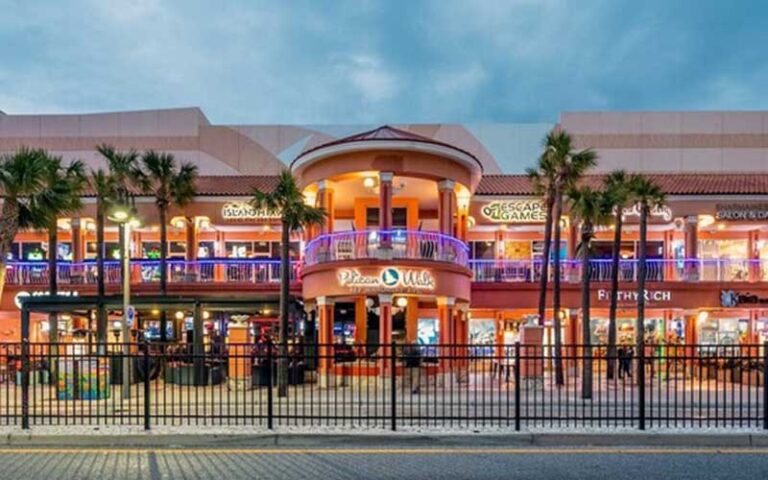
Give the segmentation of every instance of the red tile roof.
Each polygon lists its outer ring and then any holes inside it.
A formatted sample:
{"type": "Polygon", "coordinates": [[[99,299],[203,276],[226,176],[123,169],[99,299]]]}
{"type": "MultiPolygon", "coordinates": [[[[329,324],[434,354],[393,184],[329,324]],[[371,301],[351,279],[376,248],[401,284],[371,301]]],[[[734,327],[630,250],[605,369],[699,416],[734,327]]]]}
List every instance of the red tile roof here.
{"type": "MultiPolygon", "coordinates": [[[[198,196],[250,196],[255,188],[268,192],[272,191],[277,184],[278,176],[199,176],[196,183],[197,193],[198,196]]],[[[89,188],[84,192],[84,196],[89,197],[95,196],[95,192],[89,188]]],[[[135,195],[140,193],[138,189],[132,188],[135,195]]]]}
{"type": "Polygon", "coordinates": [[[483,169],[482,164],[474,154],[450,144],[404,130],[392,127],[388,125],[384,125],[377,128],[321,144],[305,151],[298,155],[291,164],[292,165],[301,158],[312,152],[329,147],[339,145],[350,143],[372,141],[405,141],[426,143],[448,148],[462,153],[470,157],[483,169]]]}
{"type": "MultiPolygon", "coordinates": [[[[667,195],[740,195],[761,194],[768,195],[768,173],[741,173],[737,174],[719,173],[681,173],[679,174],[647,174],[656,181],[667,195]]],[[[528,178],[524,175],[485,175],[482,179],[475,193],[477,195],[530,195],[534,193],[528,178]]],[[[595,187],[600,186],[603,176],[599,175],[592,175],[585,177],[584,182],[595,187]]]]}

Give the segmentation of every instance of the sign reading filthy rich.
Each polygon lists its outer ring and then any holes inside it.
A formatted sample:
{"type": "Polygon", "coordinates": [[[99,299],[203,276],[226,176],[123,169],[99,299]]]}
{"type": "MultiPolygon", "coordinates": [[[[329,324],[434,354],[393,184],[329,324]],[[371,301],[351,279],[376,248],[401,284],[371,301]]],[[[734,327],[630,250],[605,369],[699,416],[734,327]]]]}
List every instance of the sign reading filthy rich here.
{"type": "Polygon", "coordinates": [[[435,289],[435,280],[433,275],[427,270],[415,269],[407,269],[392,267],[386,267],[374,275],[362,273],[359,269],[339,269],[338,274],[339,284],[344,287],[359,291],[370,290],[377,290],[429,291],[435,289]]]}
{"type": "Polygon", "coordinates": [[[280,218],[280,213],[276,211],[265,209],[257,209],[247,202],[243,201],[228,202],[221,208],[222,219],[234,221],[261,220],[275,220],[280,218]]]}
{"type": "Polygon", "coordinates": [[[716,220],[747,221],[763,221],[768,220],[768,203],[757,203],[755,204],[720,204],[716,205],[716,220]]]}
{"type": "Polygon", "coordinates": [[[546,223],[546,209],[544,204],[541,200],[535,199],[529,200],[503,200],[493,201],[485,205],[481,208],[481,212],[484,217],[492,222],[501,223],[546,223]]]}
{"type": "MultiPolygon", "coordinates": [[[[644,292],[644,297],[646,302],[667,302],[671,301],[671,291],[665,290],[646,290],[644,292]]],[[[637,303],[638,295],[637,291],[631,290],[619,290],[617,293],[618,302],[624,302],[637,303]]],[[[609,301],[611,292],[606,289],[597,289],[597,301],[609,301]]]]}

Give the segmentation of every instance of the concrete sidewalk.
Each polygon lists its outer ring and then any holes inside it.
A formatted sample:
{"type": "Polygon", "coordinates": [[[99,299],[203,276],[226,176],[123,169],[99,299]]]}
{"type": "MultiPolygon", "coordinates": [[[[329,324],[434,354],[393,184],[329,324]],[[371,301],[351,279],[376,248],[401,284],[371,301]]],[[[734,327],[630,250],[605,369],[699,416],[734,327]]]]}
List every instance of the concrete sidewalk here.
{"type": "Polygon", "coordinates": [[[620,432],[512,433],[434,433],[383,432],[310,434],[302,433],[232,433],[201,434],[140,432],[124,434],[99,433],[95,434],[50,434],[30,432],[16,432],[5,434],[0,438],[0,447],[69,448],[251,448],[285,447],[290,448],[328,448],[415,447],[419,448],[442,447],[490,448],[547,446],[546,447],[713,447],[731,448],[748,447],[768,448],[768,432],[709,433],[639,432],[620,432]]]}

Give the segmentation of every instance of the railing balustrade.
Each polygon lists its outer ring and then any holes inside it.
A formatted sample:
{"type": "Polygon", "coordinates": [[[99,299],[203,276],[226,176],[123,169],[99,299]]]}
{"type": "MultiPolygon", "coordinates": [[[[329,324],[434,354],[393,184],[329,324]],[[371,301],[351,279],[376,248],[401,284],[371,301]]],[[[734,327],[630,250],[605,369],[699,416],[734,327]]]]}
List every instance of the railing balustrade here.
{"type": "Polygon", "coordinates": [[[309,265],[348,260],[377,259],[383,246],[391,245],[391,259],[402,260],[421,260],[443,262],[466,266],[468,259],[468,248],[466,244],[454,237],[437,232],[402,230],[379,231],[375,230],[366,230],[362,231],[354,231],[336,232],[319,236],[308,243],[305,250],[305,264],[309,265]]]}
{"type": "MultiPolygon", "coordinates": [[[[267,284],[278,283],[281,277],[280,260],[274,259],[203,259],[192,261],[169,259],[167,263],[168,282],[172,284],[195,283],[222,283],[267,284]]],[[[48,262],[8,262],[6,266],[6,285],[32,285],[47,286],[49,281],[48,262]]],[[[98,269],[95,261],[75,262],[62,262],[57,264],[58,280],[59,286],[72,285],[95,285],[98,280],[98,269]]],[[[160,260],[135,259],[130,262],[131,284],[160,283],[160,260]]],[[[121,283],[122,273],[120,261],[104,261],[104,274],[107,285],[117,285],[121,283]]],[[[300,263],[292,260],[290,273],[292,282],[298,281],[300,263]]]]}
{"type": "MultiPolygon", "coordinates": [[[[700,281],[723,282],[768,281],[768,262],[760,260],[728,259],[648,259],[646,263],[646,282],[689,282],[700,281]]],[[[496,282],[507,283],[532,283],[540,280],[542,263],[540,260],[469,260],[469,266],[473,273],[474,282],[492,283],[496,282]]],[[[590,263],[590,279],[594,282],[611,282],[612,263],[610,259],[592,259],[590,263]]],[[[638,259],[622,259],[619,263],[619,282],[636,282],[638,277],[638,259]]],[[[581,277],[581,260],[562,260],[561,265],[561,279],[566,282],[579,282],[581,277]]],[[[553,270],[550,262],[549,275],[551,281],[553,270]]]]}

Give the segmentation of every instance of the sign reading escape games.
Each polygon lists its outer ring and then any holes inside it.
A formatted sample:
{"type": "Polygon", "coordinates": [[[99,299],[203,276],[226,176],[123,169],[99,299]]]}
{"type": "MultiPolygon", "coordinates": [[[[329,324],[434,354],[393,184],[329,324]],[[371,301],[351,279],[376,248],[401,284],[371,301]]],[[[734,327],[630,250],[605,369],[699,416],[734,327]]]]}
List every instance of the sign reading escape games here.
{"type": "MultiPolygon", "coordinates": [[[[646,302],[667,302],[671,301],[671,291],[647,290],[644,291],[644,297],[646,302]]],[[[617,298],[618,302],[628,302],[637,303],[638,296],[637,291],[619,290],[617,293],[617,298]]],[[[597,289],[597,301],[609,301],[611,292],[605,289],[597,289]]]]}
{"type": "Polygon", "coordinates": [[[493,201],[485,205],[481,208],[481,212],[484,217],[493,222],[502,223],[542,223],[546,222],[546,209],[544,204],[541,200],[535,199],[529,200],[503,200],[493,201]]]}
{"type": "Polygon", "coordinates": [[[435,287],[435,280],[432,274],[428,270],[410,269],[405,269],[393,267],[386,267],[377,274],[373,275],[363,274],[357,269],[339,269],[338,274],[339,284],[344,287],[348,287],[357,290],[388,290],[401,289],[410,291],[423,290],[433,290],[435,287]]]}
{"type": "Polygon", "coordinates": [[[763,221],[768,220],[768,204],[764,203],[758,203],[754,204],[720,204],[716,205],[716,220],[752,221],[763,221]]]}
{"type": "Polygon", "coordinates": [[[247,220],[271,220],[280,218],[280,213],[275,211],[264,209],[257,209],[255,208],[247,202],[239,201],[226,203],[221,210],[222,217],[226,220],[244,221],[247,220]]]}

